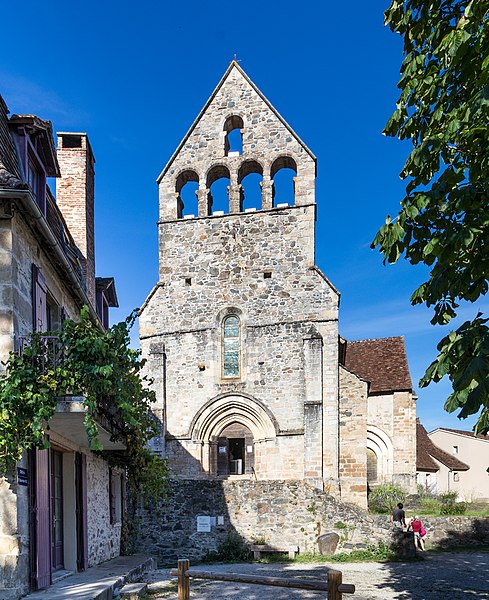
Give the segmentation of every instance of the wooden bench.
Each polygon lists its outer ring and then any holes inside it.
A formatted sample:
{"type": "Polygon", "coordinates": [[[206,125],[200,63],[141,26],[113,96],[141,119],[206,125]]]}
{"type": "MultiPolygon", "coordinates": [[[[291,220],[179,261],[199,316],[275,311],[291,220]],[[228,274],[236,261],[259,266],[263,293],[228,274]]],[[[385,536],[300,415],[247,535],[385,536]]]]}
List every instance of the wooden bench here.
{"type": "Polygon", "coordinates": [[[273,546],[265,544],[259,544],[255,545],[251,545],[250,548],[254,556],[254,560],[260,560],[262,552],[273,552],[288,553],[289,559],[293,560],[298,552],[299,552],[299,548],[296,546],[283,547],[273,546]]]}

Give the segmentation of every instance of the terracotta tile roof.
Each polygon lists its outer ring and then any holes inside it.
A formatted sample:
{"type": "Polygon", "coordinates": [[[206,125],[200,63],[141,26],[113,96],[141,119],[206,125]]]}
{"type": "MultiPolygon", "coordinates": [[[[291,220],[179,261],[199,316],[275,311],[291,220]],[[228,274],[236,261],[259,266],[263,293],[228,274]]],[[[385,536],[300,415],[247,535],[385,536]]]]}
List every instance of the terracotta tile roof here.
{"type": "Polygon", "coordinates": [[[445,428],[438,428],[438,430],[464,435],[468,437],[489,441],[489,434],[484,435],[480,434],[474,435],[473,431],[469,431],[453,429],[445,428]]]}
{"type": "Polygon", "coordinates": [[[412,390],[412,383],[410,375],[403,336],[395,337],[371,339],[346,342],[344,361],[345,367],[363,379],[370,382],[370,393],[377,393],[407,390],[412,390]]]}
{"type": "Polygon", "coordinates": [[[416,445],[417,449],[416,460],[416,465],[417,471],[429,471],[433,472],[439,470],[439,468],[433,459],[437,460],[452,470],[459,471],[467,471],[470,467],[455,457],[436,446],[429,437],[425,429],[419,421],[416,422],[416,445]]]}

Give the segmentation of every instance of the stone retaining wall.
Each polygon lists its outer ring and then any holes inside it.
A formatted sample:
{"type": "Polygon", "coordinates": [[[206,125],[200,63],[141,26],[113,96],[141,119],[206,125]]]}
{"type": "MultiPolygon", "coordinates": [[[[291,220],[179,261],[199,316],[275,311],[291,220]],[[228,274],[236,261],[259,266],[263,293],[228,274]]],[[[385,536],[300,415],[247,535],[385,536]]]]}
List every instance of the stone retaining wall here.
{"type": "MultiPolygon", "coordinates": [[[[172,498],[155,510],[140,512],[139,550],[157,556],[160,563],[174,564],[176,559],[185,557],[193,561],[201,559],[207,552],[216,550],[231,532],[238,532],[247,543],[264,542],[272,546],[297,545],[301,552],[318,552],[318,536],[335,531],[339,537],[338,550],[350,551],[382,542],[388,544],[394,543],[389,517],[371,515],[355,506],[336,502],[332,497],[301,481],[172,481],[172,498]]],[[[441,547],[489,544],[489,519],[469,517],[439,517],[422,519],[428,532],[427,544],[441,547]]]]}

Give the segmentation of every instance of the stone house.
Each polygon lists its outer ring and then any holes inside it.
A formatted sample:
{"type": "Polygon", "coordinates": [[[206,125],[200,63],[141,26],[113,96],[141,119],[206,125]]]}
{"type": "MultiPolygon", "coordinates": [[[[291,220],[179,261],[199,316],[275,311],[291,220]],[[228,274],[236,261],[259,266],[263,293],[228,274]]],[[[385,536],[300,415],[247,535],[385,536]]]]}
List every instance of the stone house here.
{"type": "MultiPolygon", "coordinates": [[[[108,307],[118,305],[113,278],[95,278],[94,235],[94,158],[87,135],[83,133],[59,133],[57,151],[54,145],[51,124],[33,115],[10,115],[6,105],[0,97],[0,361],[6,361],[10,351],[21,351],[32,331],[55,332],[65,317],[76,319],[82,306],[88,305],[93,321],[108,326],[108,307]],[[49,176],[57,179],[56,200],[46,182],[49,176]]],[[[67,398],[59,400],[56,414],[49,424],[50,449],[26,452],[15,473],[0,473],[0,599],[15,599],[33,589],[45,588],[61,572],[82,570],[119,554],[122,490],[121,475],[110,471],[107,463],[89,451],[83,423],[83,405],[80,398],[67,398]]],[[[109,433],[100,426],[100,439],[110,448],[109,433]]],[[[46,344],[56,344],[55,337],[45,337],[46,344]]]]}
{"type": "Polygon", "coordinates": [[[413,492],[415,484],[415,401],[402,337],[351,342],[338,337],[339,292],[315,264],[315,224],[317,209],[315,194],[316,158],[234,60],[158,178],[159,192],[159,279],[139,312],[141,348],[158,398],[155,412],[162,423],[162,436],[153,449],[166,456],[176,477],[186,480],[252,479],[300,481],[366,508],[368,477],[371,484],[393,480],[413,492]],[[282,175],[289,176],[289,196],[278,185],[282,175]],[[249,191],[251,179],[259,180],[258,194],[249,191]]]}
{"type": "Polygon", "coordinates": [[[417,425],[418,431],[417,482],[433,493],[456,492],[461,500],[470,501],[478,500],[489,501],[489,436],[480,434],[476,435],[470,431],[441,428],[437,428],[428,434],[419,421],[417,425]]]}

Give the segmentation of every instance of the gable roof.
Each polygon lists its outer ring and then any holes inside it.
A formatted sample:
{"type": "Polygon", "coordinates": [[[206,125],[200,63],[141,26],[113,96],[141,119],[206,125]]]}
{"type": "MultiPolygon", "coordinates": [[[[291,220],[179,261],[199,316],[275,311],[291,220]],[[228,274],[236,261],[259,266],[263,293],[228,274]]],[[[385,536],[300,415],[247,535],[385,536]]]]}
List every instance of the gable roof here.
{"type": "Polygon", "coordinates": [[[429,433],[431,434],[437,431],[444,431],[468,437],[485,441],[489,441],[489,434],[483,435],[485,434],[477,434],[475,435],[473,431],[468,431],[455,429],[445,428],[438,428],[429,433]]]}
{"type": "Polygon", "coordinates": [[[347,341],[344,353],[344,366],[363,379],[370,381],[370,394],[398,391],[412,391],[412,385],[403,337],[396,337],[382,338],[352,341],[347,341]]]}
{"type": "Polygon", "coordinates": [[[230,64],[223,76],[182,140],[160,174],[157,179],[157,183],[159,183],[178,155],[197,125],[220,90],[234,69],[236,69],[273,113],[311,157],[316,162],[316,157],[285,120],[256,86],[234,59],[230,64]]]}
{"type": "Polygon", "coordinates": [[[471,467],[454,456],[446,452],[434,444],[434,442],[429,438],[428,434],[417,418],[416,429],[416,469],[419,471],[427,471],[434,472],[440,470],[434,459],[447,466],[450,470],[461,471],[466,471],[471,467]]]}

